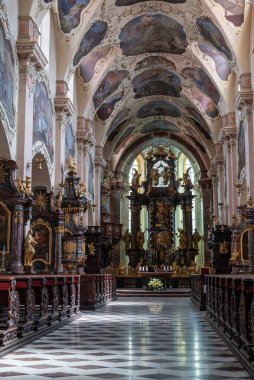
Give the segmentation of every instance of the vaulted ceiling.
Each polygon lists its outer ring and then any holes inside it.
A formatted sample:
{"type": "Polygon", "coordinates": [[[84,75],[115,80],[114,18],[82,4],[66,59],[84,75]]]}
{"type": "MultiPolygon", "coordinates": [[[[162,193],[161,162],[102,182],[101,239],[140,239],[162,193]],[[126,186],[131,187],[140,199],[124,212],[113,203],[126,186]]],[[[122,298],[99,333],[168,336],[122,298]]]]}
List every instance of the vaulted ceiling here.
{"type": "Polygon", "coordinates": [[[221,125],[222,116],[233,110],[234,93],[232,91],[239,76],[246,69],[242,60],[241,38],[244,34],[246,11],[245,0],[165,0],[159,1],[131,0],[63,0],[54,1],[44,0],[45,3],[52,4],[55,17],[55,28],[58,40],[57,47],[61,60],[58,69],[59,78],[69,80],[74,72],[78,75],[80,85],[79,96],[79,112],[93,120],[96,130],[97,142],[104,147],[106,158],[119,157],[135,143],[146,136],[173,140],[177,138],[186,143],[203,158],[206,166],[214,152],[214,147],[221,125]]]}

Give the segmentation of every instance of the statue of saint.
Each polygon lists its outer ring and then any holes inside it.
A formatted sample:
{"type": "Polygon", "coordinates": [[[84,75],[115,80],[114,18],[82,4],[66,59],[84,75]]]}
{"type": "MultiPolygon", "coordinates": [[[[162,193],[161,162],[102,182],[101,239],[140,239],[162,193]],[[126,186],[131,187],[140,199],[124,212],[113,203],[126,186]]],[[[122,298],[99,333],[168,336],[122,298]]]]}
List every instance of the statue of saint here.
{"type": "Polygon", "coordinates": [[[169,181],[170,177],[170,173],[171,175],[169,167],[164,167],[164,169],[162,173],[163,183],[165,185],[167,185],[169,181]]]}
{"type": "Polygon", "coordinates": [[[126,250],[130,249],[131,241],[131,235],[128,229],[127,228],[123,236],[123,240],[125,244],[125,250],[126,250]]]}
{"type": "Polygon", "coordinates": [[[198,249],[198,244],[201,239],[201,237],[197,230],[198,229],[195,229],[193,234],[192,237],[192,244],[194,249],[198,249]]]}
{"type": "Polygon", "coordinates": [[[234,248],[232,255],[229,261],[229,263],[230,265],[235,264],[239,262],[240,253],[241,252],[236,250],[238,249],[234,248]]]}
{"type": "Polygon", "coordinates": [[[33,258],[35,254],[35,248],[34,248],[37,244],[37,242],[33,236],[33,232],[32,229],[30,229],[27,234],[26,239],[24,245],[24,254],[25,252],[24,261],[24,265],[27,266],[32,266],[33,258]]]}
{"type": "Polygon", "coordinates": [[[134,167],[133,172],[131,184],[130,188],[131,187],[133,189],[138,189],[140,187],[139,182],[139,181],[141,174],[139,174],[137,170],[134,167]]]}
{"type": "Polygon", "coordinates": [[[153,182],[153,186],[158,186],[159,180],[159,174],[157,169],[152,168],[151,173],[152,180],[153,182]]]}
{"type": "Polygon", "coordinates": [[[137,241],[138,249],[143,249],[143,247],[145,240],[144,231],[143,233],[140,229],[137,233],[137,241]]]}
{"type": "Polygon", "coordinates": [[[185,233],[183,229],[179,228],[178,227],[179,236],[178,234],[179,242],[179,248],[182,249],[186,249],[187,247],[187,238],[185,233]]]}

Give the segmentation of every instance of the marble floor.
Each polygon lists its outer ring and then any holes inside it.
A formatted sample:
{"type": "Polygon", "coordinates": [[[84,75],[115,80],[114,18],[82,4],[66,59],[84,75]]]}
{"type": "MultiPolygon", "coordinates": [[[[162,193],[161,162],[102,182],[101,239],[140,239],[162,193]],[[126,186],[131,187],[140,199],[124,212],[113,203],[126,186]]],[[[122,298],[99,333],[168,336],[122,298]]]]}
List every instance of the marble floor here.
{"type": "Polygon", "coordinates": [[[28,380],[71,379],[75,380],[88,379],[92,380],[105,379],[133,379],[146,380],[150,379],[181,380],[213,380],[252,379],[206,321],[204,312],[199,312],[191,303],[189,298],[121,298],[97,311],[83,313],[79,319],[6,356],[0,359],[0,378],[16,380],[28,380]]]}

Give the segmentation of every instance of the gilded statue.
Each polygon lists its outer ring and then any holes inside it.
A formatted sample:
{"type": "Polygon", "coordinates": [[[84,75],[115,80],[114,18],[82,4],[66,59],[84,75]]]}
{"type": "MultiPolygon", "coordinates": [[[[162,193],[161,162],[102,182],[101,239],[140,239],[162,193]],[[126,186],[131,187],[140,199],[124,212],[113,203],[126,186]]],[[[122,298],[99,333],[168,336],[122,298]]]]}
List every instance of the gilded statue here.
{"type": "Polygon", "coordinates": [[[179,242],[179,248],[182,249],[186,249],[187,247],[187,238],[185,233],[183,229],[179,228],[178,227],[179,236],[178,234],[179,242]]]}
{"type": "Polygon", "coordinates": [[[192,244],[194,249],[198,249],[198,244],[201,239],[201,237],[197,230],[198,229],[195,229],[193,234],[192,237],[192,244]]]}
{"type": "Polygon", "coordinates": [[[126,250],[130,249],[131,243],[131,235],[128,229],[127,228],[123,236],[123,240],[125,244],[125,250],[126,250]]]}
{"type": "Polygon", "coordinates": [[[240,253],[241,252],[236,250],[238,249],[234,248],[232,255],[229,261],[230,266],[231,265],[239,262],[240,253]]]}
{"type": "Polygon", "coordinates": [[[183,176],[182,181],[182,185],[183,187],[192,189],[193,187],[193,185],[189,176],[188,173],[184,173],[183,176]]]}
{"type": "Polygon", "coordinates": [[[157,169],[152,168],[151,173],[151,175],[153,183],[154,186],[158,186],[159,180],[159,174],[157,169]]]}
{"type": "Polygon", "coordinates": [[[88,254],[92,256],[94,256],[96,254],[95,249],[95,247],[93,243],[89,243],[91,244],[88,244],[88,254]]]}
{"type": "Polygon", "coordinates": [[[137,241],[138,249],[143,249],[143,246],[145,241],[145,237],[144,232],[143,233],[140,229],[137,233],[137,241]]]}
{"type": "Polygon", "coordinates": [[[176,262],[175,260],[172,265],[172,270],[173,274],[177,274],[179,270],[179,267],[177,263],[176,262]]]}
{"type": "Polygon", "coordinates": [[[223,241],[223,242],[219,244],[219,253],[223,255],[228,253],[228,243],[227,241],[223,241]]]}
{"type": "Polygon", "coordinates": [[[131,187],[133,189],[138,189],[140,186],[139,181],[141,174],[139,174],[137,170],[134,167],[133,172],[131,184],[130,188],[131,187]]]}
{"type": "Polygon", "coordinates": [[[170,169],[169,167],[164,167],[164,169],[162,173],[163,183],[165,185],[167,185],[169,181],[170,177],[171,174],[170,169]]]}
{"type": "Polygon", "coordinates": [[[38,244],[34,237],[33,238],[33,233],[32,229],[30,229],[27,234],[26,239],[24,245],[24,265],[27,266],[32,266],[33,258],[35,254],[35,249],[34,247],[38,244]]]}

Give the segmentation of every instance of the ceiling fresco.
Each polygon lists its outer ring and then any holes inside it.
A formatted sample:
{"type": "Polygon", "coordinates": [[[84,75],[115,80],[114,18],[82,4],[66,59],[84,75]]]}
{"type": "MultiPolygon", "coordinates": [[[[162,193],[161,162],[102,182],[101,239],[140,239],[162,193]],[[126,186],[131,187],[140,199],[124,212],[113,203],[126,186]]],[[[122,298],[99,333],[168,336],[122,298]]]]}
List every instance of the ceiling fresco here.
{"type": "Polygon", "coordinates": [[[137,63],[135,67],[134,71],[136,71],[144,69],[150,68],[153,66],[157,66],[155,67],[161,66],[165,66],[169,69],[176,70],[176,67],[174,63],[166,58],[162,56],[149,56],[151,57],[147,57],[137,63]]]}
{"type": "Polygon", "coordinates": [[[206,94],[209,98],[211,98],[213,102],[217,104],[218,103],[220,99],[220,95],[217,89],[213,83],[210,78],[202,68],[197,68],[187,67],[182,70],[183,75],[195,83],[196,87],[206,94]]]}
{"type": "Polygon", "coordinates": [[[180,117],[181,113],[179,109],[174,105],[166,102],[167,101],[161,101],[157,100],[159,101],[153,101],[146,104],[142,107],[139,110],[137,114],[138,119],[139,118],[143,118],[151,116],[158,116],[162,115],[165,116],[180,117]]]}
{"type": "Polygon", "coordinates": [[[100,120],[104,121],[108,119],[111,115],[114,110],[116,103],[123,98],[124,94],[124,91],[118,92],[120,93],[115,94],[109,98],[108,98],[107,102],[103,103],[100,107],[97,112],[97,116],[98,116],[100,120]]]}
{"type": "MultiPolygon", "coordinates": [[[[69,33],[75,28],[79,25],[80,21],[81,13],[86,7],[90,2],[90,0],[58,0],[58,9],[61,28],[64,33],[69,33]]],[[[45,1],[48,2],[50,1],[45,1]]]]}
{"type": "Polygon", "coordinates": [[[163,95],[176,97],[180,97],[180,91],[182,90],[181,85],[181,80],[177,75],[170,71],[163,69],[152,69],[143,72],[134,78],[132,82],[134,93],[135,91],[135,98],[139,98],[152,95],[163,95]]]}
{"type": "Polygon", "coordinates": [[[233,23],[236,27],[241,26],[244,20],[244,14],[245,0],[214,0],[214,1],[222,6],[225,10],[225,17],[229,22],[233,23]]]}
{"type": "Polygon", "coordinates": [[[113,93],[118,87],[123,80],[125,78],[128,76],[129,72],[125,70],[120,70],[118,71],[112,71],[107,74],[100,84],[93,97],[93,99],[94,105],[96,109],[103,103],[105,99],[113,93]]]}
{"type": "Polygon", "coordinates": [[[183,26],[173,19],[163,15],[153,15],[145,14],[135,18],[130,21],[123,27],[119,36],[120,46],[124,55],[129,56],[133,56],[146,53],[161,53],[180,54],[184,53],[188,44],[186,38],[183,26]]]}
{"type": "Polygon", "coordinates": [[[122,109],[114,118],[111,123],[111,125],[107,133],[107,137],[116,127],[118,127],[119,124],[124,122],[129,114],[130,108],[125,108],[127,109],[122,109]]]}
{"type": "Polygon", "coordinates": [[[125,140],[133,133],[134,129],[134,127],[130,127],[126,129],[120,138],[116,145],[115,150],[116,151],[125,140]]]}
{"type": "Polygon", "coordinates": [[[202,45],[201,42],[198,46],[201,52],[210,57],[214,62],[217,74],[221,80],[226,81],[228,80],[228,77],[231,72],[231,66],[230,66],[228,61],[224,56],[224,55],[220,53],[214,48],[208,44],[203,43],[202,45]]]}
{"type": "Polygon", "coordinates": [[[190,91],[192,97],[197,101],[201,108],[203,113],[205,113],[208,117],[213,119],[217,117],[219,113],[217,106],[215,104],[212,99],[202,92],[194,88],[193,87],[190,91]]]}
{"type": "Polygon", "coordinates": [[[140,131],[142,134],[158,132],[158,131],[162,131],[179,132],[179,128],[171,122],[163,120],[153,120],[153,121],[146,123],[140,130],[140,131]]]}
{"type": "Polygon", "coordinates": [[[105,46],[97,49],[93,51],[85,57],[82,60],[79,66],[80,71],[80,75],[84,84],[89,83],[93,77],[95,72],[95,69],[96,65],[99,61],[107,56],[111,50],[111,45],[107,45],[105,46]]]}
{"type": "Polygon", "coordinates": [[[193,122],[195,125],[195,126],[202,134],[207,140],[211,140],[211,136],[208,130],[197,121],[195,119],[191,118],[190,118],[193,122]]]}
{"type": "Polygon", "coordinates": [[[122,122],[109,134],[108,139],[109,142],[112,142],[114,139],[119,133],[123,128],[125,125],[125,121],[122,122]]]}
{"type": "MultiPolygon", "coordinates": [[[[118,6],[127,6],[136,4],[144,2],[148,0],[115,0],[115,5],[118,6]]],[[[184,3],[187,1],[185,0],[160,0],[163,2],[173,4],[184,3]]]]}
{"type": "Polygon", "coordinates": [[[224,54],[231,62],[232,58],[232,54],[228,47],[222,34],[219,29],[213,22],[210,18],[206,17],[201,17],[196,20],[196,23],[201,34],[205,39],[209,42],[217,49],[224,54]]]}
{"type": "Polygon", "coordinates": [[[79,62],[81,58],[85,56],[89,53],[102,41],[105,36],[108,29],[108,26],[106,22],[102,21],[96,21],[83,36],[78,50],[74,57],[73,61],[73,65],[76,66],[79,62]]]}

